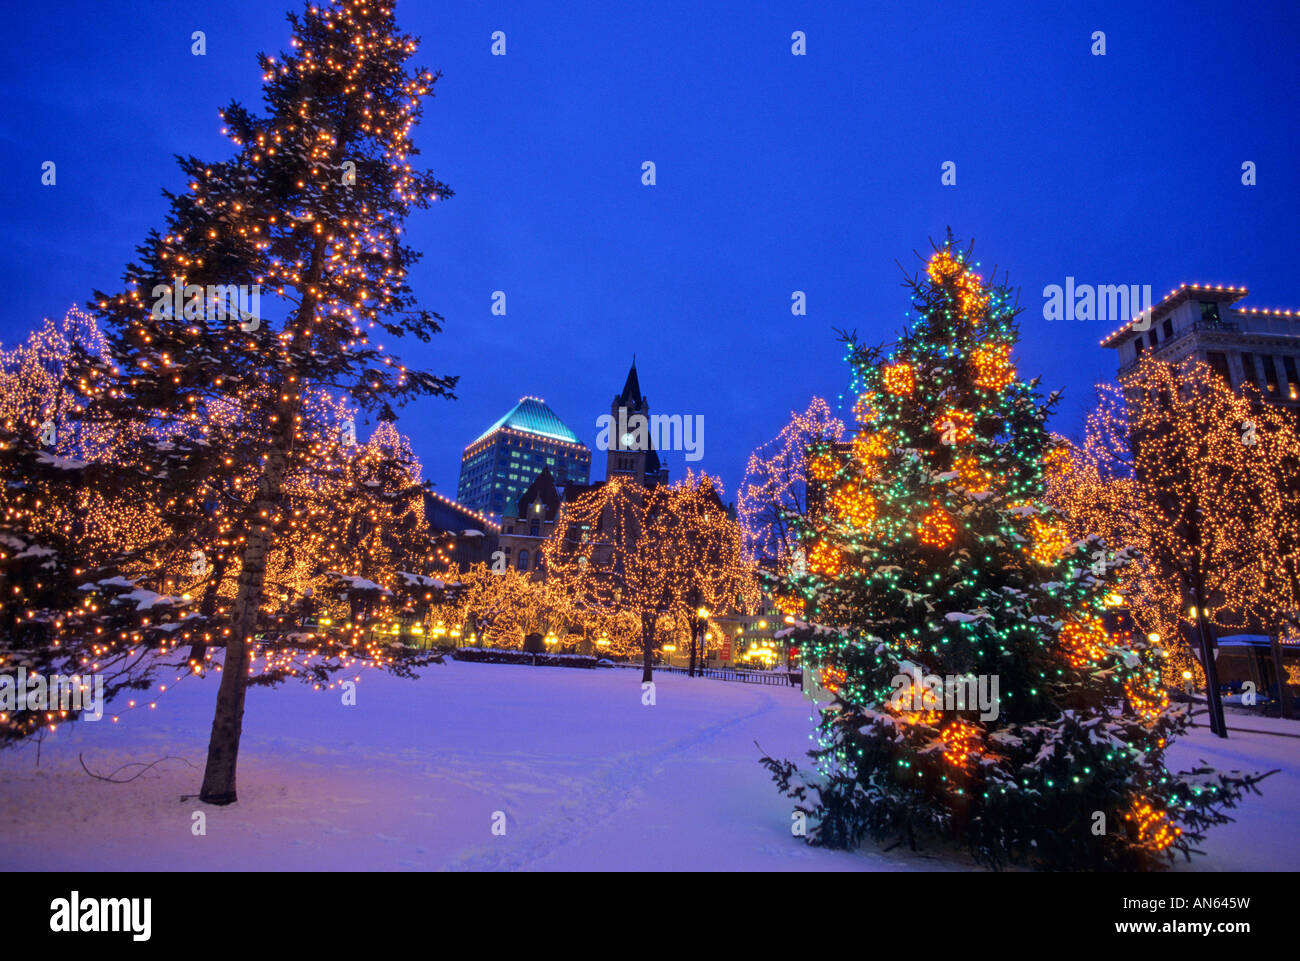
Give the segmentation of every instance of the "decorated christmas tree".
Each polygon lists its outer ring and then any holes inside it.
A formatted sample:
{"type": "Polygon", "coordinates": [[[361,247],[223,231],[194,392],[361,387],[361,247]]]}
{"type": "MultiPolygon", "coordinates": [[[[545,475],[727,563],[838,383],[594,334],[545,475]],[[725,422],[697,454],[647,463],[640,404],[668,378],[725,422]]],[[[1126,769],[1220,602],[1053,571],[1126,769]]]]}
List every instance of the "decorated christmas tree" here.
{"type": "MultiPolygon", "coordinates": [[[[353,0],[290,14],[291,51],[259,57],[264,87],[261,114],[235,102],[220,113],[235,151],[225,160],[180,159],[189,190],[169,196],[164,230],[150,232],[116,292],[96,292],[93,308],[108,332],[108,358],[88,357],[76,374],[88,425],[149,425],[126,459],[175,537],[133,561],[160,594],[196,597],[205,628],[178,625],[198,660],[206,643],[225,647],[201,800],[218,805],[236,801],[236,766],[247,686],[254,671],[316,679],[326,662],[341,671],[358,664],[391,667],[405,654],[363,624],[311,638],[291,629],[299,619],[297,585],[321,555],[302,546],[323,543],[324,556],[348,550],[352,561],[330,567],[345,578],[376,556],[381,535],[356,545],[394,512],[379,503],[385,480],[401,479],[401,490],[389,490],[390,505],[416,486],[404,464],[362,463],[372,483],[360,524],[332,523],[320,500],[305,496],[303,479],[357,493],[348,474],[356,423],[337,424],[328,397],[345,398],[357,411],[391,421],[396,407],[421,396],[450,396],[456,379],[406,367],[384,344],[408,335],[426,342],[441,329],[439,316],[421,307],[407,277],[419,254],[405,241],[405,220],[452,192],[429,171],[418,167],[413,134],[438,75],[411,63],[419,42],[398,29],[391,1],[353,0]]],[[[374,456],[405,457],[391,445],[374,456]]]]}
{"type": "Polygon", "coordinates": [[[1260,776],[1200,769],[1175,775],[1166,767],[1164,751],[1189,720],[1165,695],[1165,653],[1156,641],[1121,631],[1115,565],[1095,563],[1096,540],[1070,541],[1062,518],[1043,502],[1044,479],[1060,455],[1044,424],[1056,397],[1042,399],[1034,381],[1021,380],[1011,358],[1019,330],[1010,291],[981,278],[969,253],[949,236],[909,284],[915,313],[889,352],[846,338],[854,377],[856,434],[845,444],[823,444],[810,452],[809,471],[819,494],[795,524],[802,560],[774,584],[805,659],[824,691],[813,774],[771,757],[763,760],[810,821],[809,842],[850,848],[864,839],[936,839],[962,846],[987,866],[1015,862],[1060,869],[1134,869],[1160,865],[1179,850],[1186,854],[1260,776]]]}

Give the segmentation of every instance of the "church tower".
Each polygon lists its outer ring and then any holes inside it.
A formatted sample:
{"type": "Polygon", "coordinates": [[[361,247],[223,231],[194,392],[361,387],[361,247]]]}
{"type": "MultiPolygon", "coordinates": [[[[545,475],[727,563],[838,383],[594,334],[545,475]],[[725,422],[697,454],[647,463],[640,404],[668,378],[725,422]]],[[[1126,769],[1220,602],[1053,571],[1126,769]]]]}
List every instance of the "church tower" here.
{"type": "Polygon", "coordinates": [[[668,472],[654,448],[648,401],[641,392],[634,357],[622,391],[614,397],[611,406],[612,424],[607,458],[606,481],[618,476],[633,478],[645,486],[668,482],[668,472]]]}

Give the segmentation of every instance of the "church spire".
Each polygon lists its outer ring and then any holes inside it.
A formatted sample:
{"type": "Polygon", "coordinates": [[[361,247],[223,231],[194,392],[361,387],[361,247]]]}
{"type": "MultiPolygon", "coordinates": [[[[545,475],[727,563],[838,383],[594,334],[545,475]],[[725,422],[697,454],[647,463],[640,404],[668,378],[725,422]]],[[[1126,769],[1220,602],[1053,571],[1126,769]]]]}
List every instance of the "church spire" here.
{"type": "Polygon", "coordinates": [[[615,398],[614,407],[625,407],[632,411],[643,408],[646,402],[641,392],[635,362],[635,355],[634,353],[632,365],[629,371],[622,392],[615,398]]]}
{"type": "Polygon", "coordinates": [[[606,462],[606,481],[618,476],[633,478],[638,483],[648,486],[667,481],[667,471],[654,447],[654,441],[650,428],[649,402],[641,391],[634,352],[622,392],[614,397],[611,407],[611,427],[606,462]],[[638,428],[637,421],[643,422],[638,428]]]}

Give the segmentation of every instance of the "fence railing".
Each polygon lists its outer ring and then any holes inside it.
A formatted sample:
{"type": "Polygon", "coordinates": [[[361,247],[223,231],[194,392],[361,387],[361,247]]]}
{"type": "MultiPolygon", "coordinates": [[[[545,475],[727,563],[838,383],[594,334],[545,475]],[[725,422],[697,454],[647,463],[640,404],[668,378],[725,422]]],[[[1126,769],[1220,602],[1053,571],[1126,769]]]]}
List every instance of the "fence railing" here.
{"type": "MultiPolygon", "coordinates": [[[[730,668],[696,668],[697,675],[723,680],[779,686],[801,686],[801,671],[747,671],[730,668]]],[[[653,670],[661,672],[689,674],[688,668],[658,665],[653,670]]]]}

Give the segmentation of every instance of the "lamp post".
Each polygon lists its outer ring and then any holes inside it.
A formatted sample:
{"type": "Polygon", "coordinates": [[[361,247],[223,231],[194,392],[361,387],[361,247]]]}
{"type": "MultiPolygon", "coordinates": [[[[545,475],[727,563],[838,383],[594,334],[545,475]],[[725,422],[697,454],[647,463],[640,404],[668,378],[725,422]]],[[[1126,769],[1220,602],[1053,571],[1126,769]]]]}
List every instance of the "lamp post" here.
{"type": "Polygon", "coordinates": [[[690,676],[695,676],[696,660],[696,643],[698,637],[699,641],[701,660],[703,657],[704,633],[707,626],[707,622],[710,612],[704,606],[700,606],[696,612],[697,617],[693,627],[691,643],[690,676]]]}

